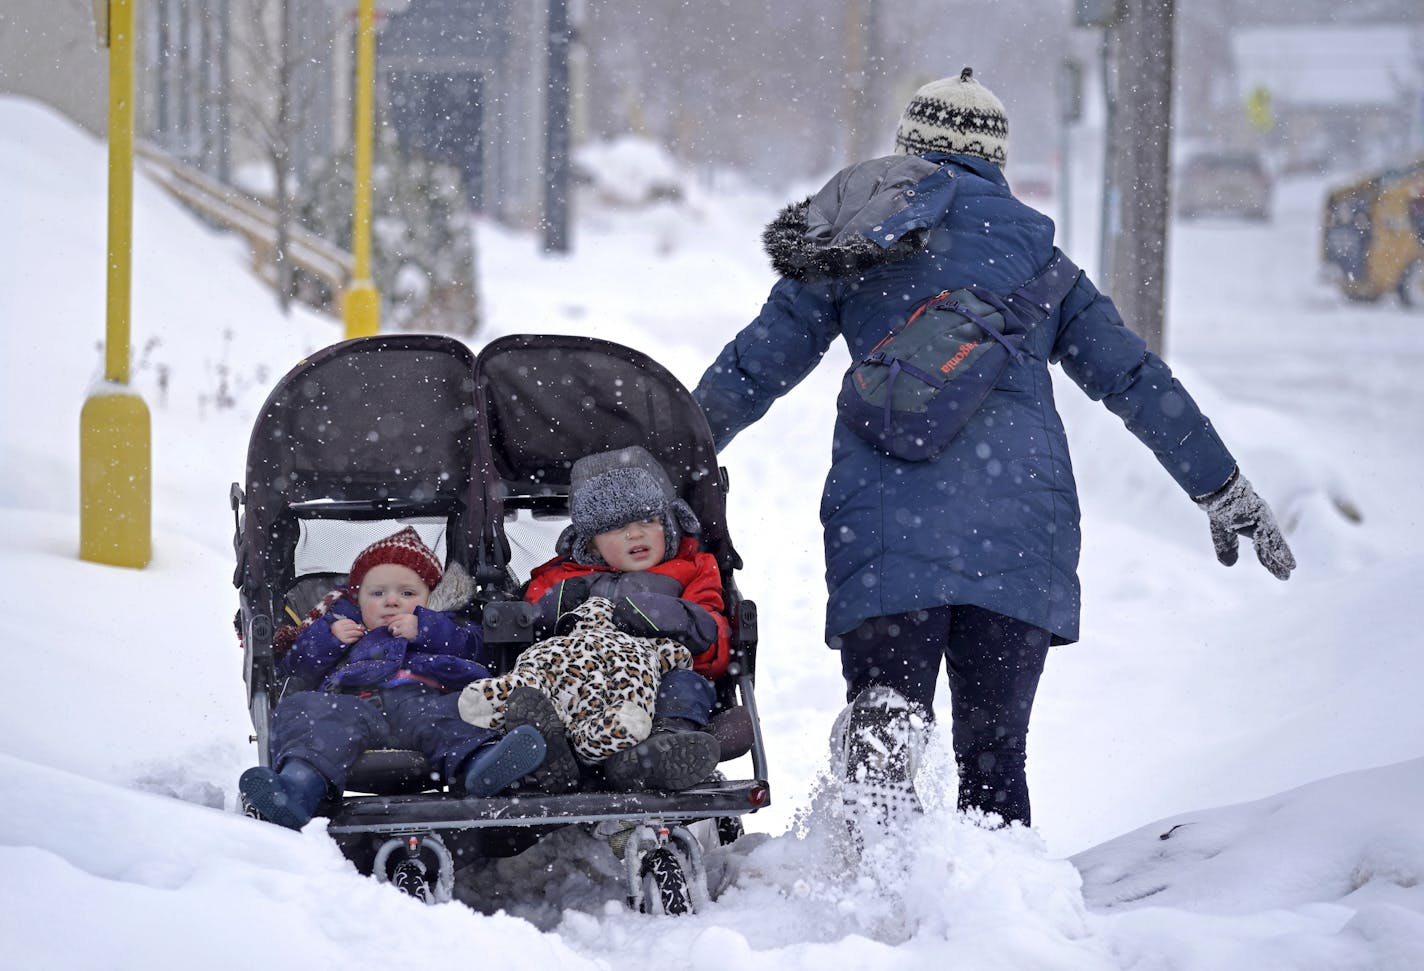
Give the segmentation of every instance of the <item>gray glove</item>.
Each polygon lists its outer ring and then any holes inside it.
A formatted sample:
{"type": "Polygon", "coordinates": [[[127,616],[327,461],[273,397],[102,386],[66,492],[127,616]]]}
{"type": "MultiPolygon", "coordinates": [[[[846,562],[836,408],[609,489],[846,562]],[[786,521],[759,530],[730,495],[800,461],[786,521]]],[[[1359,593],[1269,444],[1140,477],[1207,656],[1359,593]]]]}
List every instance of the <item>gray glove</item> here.
{"type": "Polygon", "coordinates": [[[1222,488],[1208,495],[1193,499],[1209,516],[1211,534],[1219,562],[1228,566],[1233,565],[1238,559],[1238,534],[1251,538],[1260,563],[1278,579],[1286,580],[1296,565],[1295,559],[1277,524],[1271,509],[1255,492],[1247,479],[1236,469],[1222,488]]]}
{"type": "Polygon", "coordinates": [[[654,592],[641,592],[621,597],[614,605],[613,622],[621,630],[639,637],[668,637],[684,645],[694,655],[703,653],[716,643],[719,633],[716,622],[706,609],[691,601],[654,592]]]}
{"type": "Polygon", "coordinates": [[[536,631],[541,637],[553,634],[561,635],[569,631],[577,619],[572,612],[589,598],[592,577],[586,576],[577,576],[562,581],[547,591],[535,604],[536,613],[535,622],[536,631]]]}

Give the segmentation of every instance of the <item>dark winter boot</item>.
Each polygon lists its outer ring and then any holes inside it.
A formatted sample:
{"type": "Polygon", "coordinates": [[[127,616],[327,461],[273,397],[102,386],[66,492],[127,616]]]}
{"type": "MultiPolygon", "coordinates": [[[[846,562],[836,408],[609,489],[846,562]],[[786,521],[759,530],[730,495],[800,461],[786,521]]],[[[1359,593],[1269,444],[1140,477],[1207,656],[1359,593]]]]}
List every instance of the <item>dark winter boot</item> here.
{"type": "Polygon", "coordinates": [[[720,761],[724,762],[740,757],[750,751],[753,746],[755,738],[751,715],[745,706],[737,705],[717,712],[710,720],[706,730],[717,739],[720,749],[720,761]]]}
{"type": "Polygon", "coordinates": [[[705,727],[690,719],[666,716],[655,716],[652,721],[651,734],[662,732],[667,733],[677,733],[702,731],[705,727]]]}
{"type": "Polygon", "coordinates": [[[843,754],[844,776],[843,798],[848,819],[857,838],[884,834],[899,828],[913,816],[923,811],[913,784],[919,729],[913,722],[910,702],[891,688],[872,686],[862,691],[838,721],[836,728],[843,754]]]}
{"type": "Polygon", "coordinates": [[[543,763],[531,776],[532,786],[543,792],[553,794],[566,793],[578,788],[581,780],[581,768],[567,739],[566,729],[552,702],[544,692],[532,687],[521,687],[511,691],[506,702],[505,715],[506,730],[512,730],[522,725],[532,725],[546,741],[546,751],[543,763]]]}
{"type": "Polygon", "coordinates": [[[254,767],[245,771],[239,780],[239,788],[246,811],[252,816],[298,831],[310,821],[328,789],[328,781],[310,764],[299,759],[290,759],[279,772],[266,767],[254,767]]]}
{"type": "Polygon", "coordinates": [[[539,767],[544,760],[546,752],[545,739],[535,727],[525,724],[509,730],[503,738],[480,747],[470,757],[461,777],[466,794],[477,797],[487,797],[496,795],[539,767]]]}
{"type": "Polygon", "coordinates": [[[713,775],[719,760],[720,747],[714,737],[700,730],[675,730],[664,724],[662,731],[655,731],[646,741],[612,755],[602,763],[603,774],[610,787],[617,790],[632,790],[655,789],[669,791],[683,791],[713,775]]]}

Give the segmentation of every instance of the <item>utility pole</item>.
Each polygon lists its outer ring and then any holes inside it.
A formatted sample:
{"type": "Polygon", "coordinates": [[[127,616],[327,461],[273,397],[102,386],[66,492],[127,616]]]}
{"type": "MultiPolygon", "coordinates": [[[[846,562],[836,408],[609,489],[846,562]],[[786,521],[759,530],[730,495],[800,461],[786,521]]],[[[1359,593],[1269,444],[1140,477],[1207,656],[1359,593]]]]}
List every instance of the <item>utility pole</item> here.
{"type": "Polygon", "coordinates": [[[570,174],[569,99],[569,57],[570,37],[567,0],[549,0],[547,40],[547,79],[545,109],[544,251],[548,253],[565,253],[569,251],[568,226],[569,222],[568,197],[570,174]]]}
{"type": "Polygon", "coordinates": [[[218,132],[216,170],[217,179],[226,186],[232,184],[231,161],[231,139],[232,135],[230,90],[232,82],[231,57],[231,33],[230,0],[219,0],[217,10],[218,34],[216,40],[218,70],[216,99],[218,117],[217,122],[218,132]]]}
{"type": "Polygon", "coordinates": [[[1063,249],[1072,251],[1072,211],[1075,199],[1072,191],[1073,175],[1073,126],[1082,119],[1082,64],[1069,56],[1061,62],[1059,77],[1059,156],[1057,184],[1058,212],[1057,234],[1063,249]]]}
{"type": "Polygon", "coordinates": [[[1171,186],[1171,115],[1175,0],[1117,0],[1120,14],[1112,28],[1116,68],[1108,137],[1112,191],[1118,231],[1108,235],[1105,285],[1129,327],[1143,337],[1152,351],[1161,354],[1165,346],[1166,254],[1171,186]]]}
{"type": "Polygon", "coordinates": [[[893,132],[881,117],[884,66],[878,0],[847,0],[845,8],[845,38],[844,42],[845,74],[848,80],[846,91],[846,123],[849,127],[846,164],[889,153],[888,142],[893,132]]]}

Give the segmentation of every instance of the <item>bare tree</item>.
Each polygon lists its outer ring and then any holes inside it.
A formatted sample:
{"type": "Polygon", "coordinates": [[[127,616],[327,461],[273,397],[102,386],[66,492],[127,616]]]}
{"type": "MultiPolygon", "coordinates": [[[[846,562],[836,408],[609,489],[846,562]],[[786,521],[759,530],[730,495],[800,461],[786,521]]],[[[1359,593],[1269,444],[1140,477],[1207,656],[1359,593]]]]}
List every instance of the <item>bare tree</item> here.
{"type": "MultiPolygon", "coordinates": [[[[294,291],[294,270],[289,255],[291,231],[295,216],[294,199],[304,154],[301,148],[310,133],[319,86],[310,83],[312,70],[320,63],[322,71],[330,68],[327,57],[315,57],[313,48],[330,47],[333,39],[328,20],[315,20],[309,15],[299,20],[299,8],[315,6],[292,0],[231,0],[232,26],[229,34],[233,52],[232,81],[229,90],[237,130],[252,141],[269,164],[276,239],[272,257],[275,284],[283,310],[289,307],[294,291]]],[[[314,12],[325,17],[320,7],[314,12]]]]}

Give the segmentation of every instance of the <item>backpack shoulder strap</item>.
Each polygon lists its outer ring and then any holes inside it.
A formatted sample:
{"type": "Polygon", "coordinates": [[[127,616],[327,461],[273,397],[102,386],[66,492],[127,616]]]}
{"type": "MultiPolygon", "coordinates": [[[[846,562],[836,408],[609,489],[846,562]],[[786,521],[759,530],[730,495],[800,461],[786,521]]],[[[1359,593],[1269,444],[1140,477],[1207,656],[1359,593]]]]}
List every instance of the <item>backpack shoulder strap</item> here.
{"type": "Polygon", "coordinates": [[[1068,294],[1082,272],[1067,255],[1055,246],[1052,257],[1039,274],[1006,298],[1005,302],[1031,326],[1035,325],[1051,314],[1068,294]]]}

